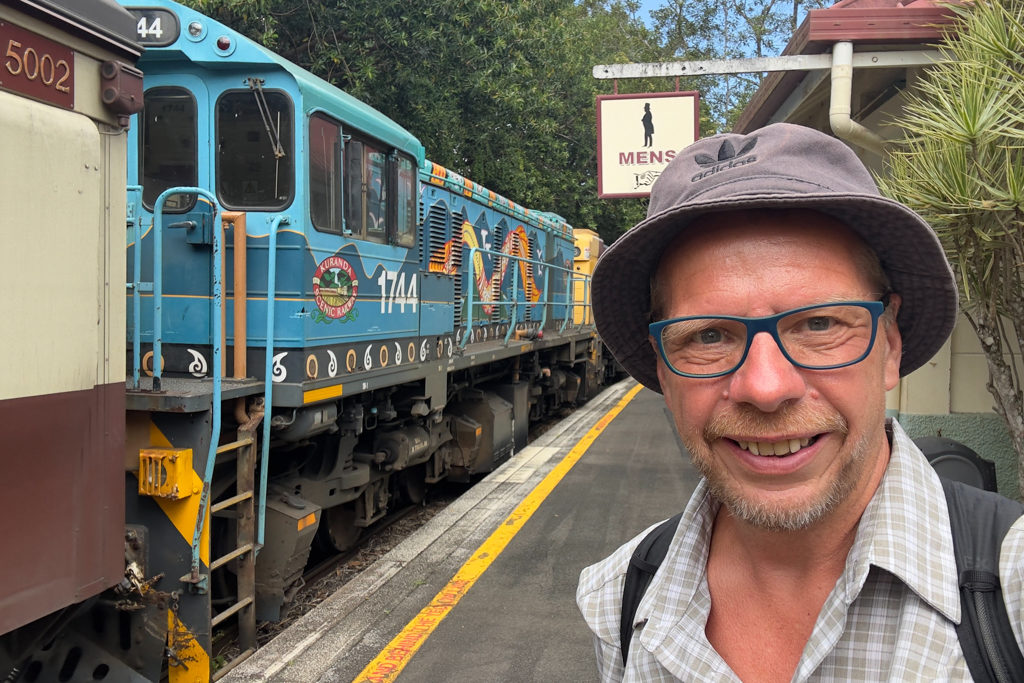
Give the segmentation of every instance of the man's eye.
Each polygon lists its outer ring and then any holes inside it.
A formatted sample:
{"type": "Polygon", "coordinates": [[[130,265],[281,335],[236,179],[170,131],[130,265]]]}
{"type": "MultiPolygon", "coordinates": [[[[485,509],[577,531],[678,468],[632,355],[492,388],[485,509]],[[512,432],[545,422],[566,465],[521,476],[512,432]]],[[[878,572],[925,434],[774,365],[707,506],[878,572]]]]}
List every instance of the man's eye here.
{"type": "Polygon", "coordinates": [[[720,343],[723,339],[723,335],[721,329],[713,328],[700,331],[697,336],[701,344],[709,344],[720,343]]]}
{"type": "Polygon", "coordinates": [[[835,322],[833,318],[825,316],[816,316],[808,319],[806,323],[807,327],[810,331],[824,331],[828,330],[834,326],[835,322]]]}

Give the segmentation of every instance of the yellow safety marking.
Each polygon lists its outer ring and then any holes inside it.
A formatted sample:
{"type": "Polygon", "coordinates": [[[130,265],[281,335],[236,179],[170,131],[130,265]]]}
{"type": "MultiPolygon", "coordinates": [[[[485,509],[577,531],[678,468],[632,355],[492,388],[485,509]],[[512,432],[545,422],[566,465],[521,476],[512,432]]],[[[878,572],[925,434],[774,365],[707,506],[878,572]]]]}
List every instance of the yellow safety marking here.
{"type": "Polygon", "coordinates": [[[303,392],[303,403],[311,403],[323,400],[342,396],[343,388],[342,383],[330,386],[306,391],[303,392]]]}
{"type": "Polygon", "coordinates": [[[496,530],[476,549],[471,557],[456,573],[450,582],[404,628],[355,679],[353,683],[385,683],[394,681],[429,636],[505,548],[526,522],[610,423],[643,388],[638,383],[611,409],[601,418],[561,461],[524,499],[496,530]]]}
{"type": "Polygon", "coordinates": [[[209,655],[198,642],[194,635],[177,616],[173,609],[168,609],[168,667],[167,671],[169,683],[208,683],[210,679],[210,659],[209,655]]]}
{"type": "MultiPolygon", "coordinates": [[[[181,500],[174,500],[158,498],[153,499],[186,541],[188,546],[191,547],[199,511],[200,495],[192,495],[181,500]]],[[[207,519],[204,524],[200,542],[199,560],[208,566],[210,558],[210,544],[208,510],[207,506],[207,519]]],[[[171,443],[151,421],[150,426],[150,433],[151,443],[156,446],[172,447],[171,443]]],[[[201,493],[203,485],[202,480],[193,469],[191,473],[191,485],[193,494],[201,493]]]]}
{"type": "Polygon", "coordinates": [[[311,525],[316,523],[316,513],[310,513],[310,514],[297,521],[297,530],[300,531],[311,525]]]}

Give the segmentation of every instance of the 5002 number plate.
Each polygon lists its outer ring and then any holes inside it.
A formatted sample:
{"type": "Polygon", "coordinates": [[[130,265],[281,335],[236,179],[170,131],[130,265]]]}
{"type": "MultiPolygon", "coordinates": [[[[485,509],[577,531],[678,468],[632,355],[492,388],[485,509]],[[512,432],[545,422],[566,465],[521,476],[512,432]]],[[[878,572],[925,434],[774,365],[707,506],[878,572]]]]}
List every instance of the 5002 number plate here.
{"type": "Polygon", "coordinates": [[[74,51],[40,35],[9,23],[0,21],[0,87],[68,109],[74,109],[74,51]]]}

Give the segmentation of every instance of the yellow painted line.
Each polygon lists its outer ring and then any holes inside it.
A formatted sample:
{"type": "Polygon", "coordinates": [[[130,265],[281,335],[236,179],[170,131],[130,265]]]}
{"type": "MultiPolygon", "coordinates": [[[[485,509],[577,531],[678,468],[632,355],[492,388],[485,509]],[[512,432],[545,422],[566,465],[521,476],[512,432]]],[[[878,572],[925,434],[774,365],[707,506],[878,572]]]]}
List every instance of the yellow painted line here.
{"type": "Polygon", "coordinates": [[[318,389],[310,390],[303,392],[303,403],[309,403],[342,396],[343,388],[343,384],[334,385],[318,389]]]}
{"type": "Polygon", "coordinates": [[[611,422],[643,388],[638,383],[593,426],[552,471],[534,488],[496,530],[476,550],[471,557],[457,572],[450,582],[404,628],[355,679],[353,683],[385,683],[394,681],[429,636],[504,549],[541,504],[611,422]]]}

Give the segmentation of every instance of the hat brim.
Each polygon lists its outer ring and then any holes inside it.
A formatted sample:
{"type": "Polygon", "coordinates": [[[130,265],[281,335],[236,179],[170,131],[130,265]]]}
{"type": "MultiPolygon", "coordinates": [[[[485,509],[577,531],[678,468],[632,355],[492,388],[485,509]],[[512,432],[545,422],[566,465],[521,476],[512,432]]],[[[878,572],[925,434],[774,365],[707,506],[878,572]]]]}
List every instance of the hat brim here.
{"type": "Polygon", "coordinates": [[[650,305],[650,281],[667,246],[701,214],[748,209],[811,209],[836,218],[861,237],[878,256],[894,291],[902,297],[897,320],[903,343],[900,373],[902,377],[924,365],[941,347],[951,333],[957,317],[957,296],[955,282],[939,239],[924,220],[902,204],[876,195],[836,193],[819,193],[751,195],[702,202],[668,209],[637,224],[608,248],[597,265],[592,284],[593,311],[600,336],[620,364],[633,377],[652,390],[661,393],[656,371],[657,356],[649,341],[650,305]]]}

